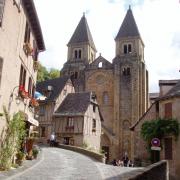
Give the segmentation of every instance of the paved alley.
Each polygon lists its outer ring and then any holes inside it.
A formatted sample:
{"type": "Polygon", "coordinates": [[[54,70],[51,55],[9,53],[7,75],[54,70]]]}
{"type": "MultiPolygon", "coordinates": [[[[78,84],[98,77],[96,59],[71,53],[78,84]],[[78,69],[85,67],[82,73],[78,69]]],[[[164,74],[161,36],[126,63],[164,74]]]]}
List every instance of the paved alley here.
{"type": "Polygon", "coordinates": [[[42,148],[42,156],[41,160],[31,167],[22,172],[16,174],[7,178],[9,180],[91,180],[112,179],[110,180],[119,179],[117,175],[130,171],[135,170],[135,168],[131,168],[115,167],[110,165],[106,165],[98,162],[88,157],[78,153],[58,148],[53,148],[45,147],[47,148],[42,148]]]}

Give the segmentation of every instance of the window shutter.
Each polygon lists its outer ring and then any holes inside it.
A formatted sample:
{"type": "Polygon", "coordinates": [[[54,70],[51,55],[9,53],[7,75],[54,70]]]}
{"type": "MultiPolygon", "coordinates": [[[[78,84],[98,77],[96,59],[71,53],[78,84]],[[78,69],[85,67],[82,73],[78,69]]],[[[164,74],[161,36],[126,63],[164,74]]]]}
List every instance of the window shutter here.
{"type": "Polygon", "coordinates": [[[164,141],[165,147],[164,151],[165,149],[165,159],[168,160],[172,160],[173,156],[172,151],[172,138],[165,138],[164,141]]]}
{"type": "Polygon", "coordinates": [[[3,14],[4,10],[5,0],[0,0],[0,27],[2,24],[3,14]]]}
{"type": "Polygon", "coordinates": [[[165,106],[165,118],[172,118],[172,103],[166,103],[165,106]]]}

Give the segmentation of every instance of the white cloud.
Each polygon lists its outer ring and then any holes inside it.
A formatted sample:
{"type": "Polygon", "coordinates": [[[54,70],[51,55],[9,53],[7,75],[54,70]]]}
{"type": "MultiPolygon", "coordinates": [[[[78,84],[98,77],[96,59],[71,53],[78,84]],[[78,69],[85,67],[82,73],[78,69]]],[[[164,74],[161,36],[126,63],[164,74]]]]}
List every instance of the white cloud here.
{"type": "Polygon", "coordinates": [[[180,14],[180,5],[179,0],[122,0],[75,0],[77,1],[69,0],[64,1],[54,0],[51,1],[47,0],[34,0],[35,2],[42,27],[47,51],[40,54],[40,60],[45,66],[57,68],[61,69],[67,58],[67,49],[66,45],[70,39],[83,13],[86,12],[86,16],[97,50],[110,62],[115,55],[115,45],[114,38],[116,35],[122,22],[129,4],[132,4],[132,8],[137,24],[145,45],[145,59],[149,73],[150,91],[158,91],[158,79],[168,79],[179,78],[180,75],[178,71],[180,68],[180,20],[179,22],[180,14]]]}

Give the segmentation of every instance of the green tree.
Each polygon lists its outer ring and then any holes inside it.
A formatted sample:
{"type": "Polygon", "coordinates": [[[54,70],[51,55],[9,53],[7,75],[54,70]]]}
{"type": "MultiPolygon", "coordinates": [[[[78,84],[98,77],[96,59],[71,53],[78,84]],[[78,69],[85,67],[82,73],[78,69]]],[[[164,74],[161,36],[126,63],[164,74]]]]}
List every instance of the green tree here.
{"type": "Polygon", "coordinates": [[[49,79],[48,76],[48,72],[46,68],[46,67],[43,66],[39,63],[38,71],[37,76],[37,82],[39,82],[49,79]]]}
{"type": "Polygon", "coordinates": [[[58,69],[52,68],[48,71],[47,68],[39,63],[37,78],[37,82],[46,81],[44,80],[52,79],[56,78],[60,76],[60,71],[58,69]]]}
{"type": "Polygon", "coordinates": [[[51,67],[49,74],[49,79],[53,79],[59,77],[60,75],[60,71],[56,69],[52,68],[51,67]]]}

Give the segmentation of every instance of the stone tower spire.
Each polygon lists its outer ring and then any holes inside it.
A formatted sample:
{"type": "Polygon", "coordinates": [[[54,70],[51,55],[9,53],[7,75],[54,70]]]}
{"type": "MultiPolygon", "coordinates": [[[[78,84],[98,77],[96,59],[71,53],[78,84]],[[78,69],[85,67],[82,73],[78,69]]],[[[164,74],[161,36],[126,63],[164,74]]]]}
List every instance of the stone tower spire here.
{"type": "Polygon", "coordinates": [[[84,12],[83,15],[72,36],[70,40],[67,45],[68,47],[68,60],[77,59],[82,59],[88,62],[92,62],[95,58],[96,52],[97,52],[92,36],[86,19],[85,14],[84,12]]]}
{"type": "Polygon", "coordinates": [[[68,47],[68,54],[67,61],[64,65],[62,70],[61,71],[61,76],[65,75],[69,75],[70,76],[74,86],[76,92],[84,91],[85,85],[84,78],[84,71],[87,66],[88,65],[92,62],[93,62],[96,56],[96,52],[97,52],[91,33],[84,12],[83,15],[80,20],[74,32],[67,45],[68,47]]]}
{"type": "Polygon", "coordinates": [[[141,60],[145,59],[144,58],[144,44],[143,42],[139,31],[134,17],[130,6],[129,8],[124,19],[117,35],[115,39],[116,43],[116,56],[120,55],[131,54],[135,54],[141,56],[141,60]]]}
{"type": "Polygon", "coordinates": [[[124,19],[117,35],[115,39],[117,41],[119,39],[127,37],[140,37],[140,34],[136,23],[132,12],[131,7],[129,7],[129,8],[126,15],[124,19]]]}

